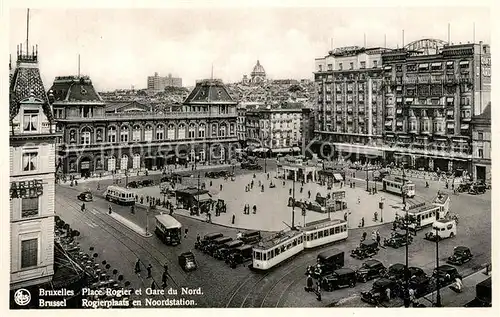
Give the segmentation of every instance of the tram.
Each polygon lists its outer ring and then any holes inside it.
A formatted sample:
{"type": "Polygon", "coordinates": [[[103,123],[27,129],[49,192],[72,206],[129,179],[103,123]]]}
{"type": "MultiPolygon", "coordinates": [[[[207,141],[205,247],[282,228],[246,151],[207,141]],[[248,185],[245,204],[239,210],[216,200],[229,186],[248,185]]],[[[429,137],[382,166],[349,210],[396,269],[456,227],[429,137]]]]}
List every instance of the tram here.
{"type": "Polygon", "coordinates": [[[298,231],[289,231],[279,234],[266,241],[262,241],[257,245],[253,247],[252,262],[252,268],[259,270],[267,270],[277,265],[287,259],[299,253],[304,250],[304,236],[302,232],[298,231]]]}
{"type": "Polygon", "coordinates": [[[122,187],[116,186],[108,186],[105,195],[106,200],[122,205],[134,205],[135,203],[135,193],[122,187]]]}
{"type": "Polygon", "coordinates": [[[408,215],[414,219],[414,222],[409,225],[410,229],[417,230],[431,225],[438,220],[447,217],[448,212],[439,206],[433,205],[428,205],[422,207],[418,209],[410,210],[408,211],[408,215]]]}
{"type": "MultiPolygon", "coordinates": [[[[403,194],[403,178],[399,177],[386,176],[382,181],[383,183],[383,190],[400,196],[403,194]]],[[[406,178],[404,181],[404,188],[406,188],[406,197],[411,198],[415,196],[415,184],[406,178]]]]}
{"type": "Polygon", "coordinates": [[[305,250],[328,244],[334,242],[347,239],[348,233],[347,222],[339,219],[324,219],[309,224],[298,231],[293,230],[279,233],[279,234],[261,242],[253,247],[252,262],[252,268],[258,270],[265,271],[275,266],[289,258],[305,250]]]}
{"type": "Polygon", "coordinates": [[[181,223],[171,216],[166,214],[156,215],[155,233],[165,244],[174,245],[180,244],[181,238],[181,230],[182,226],[181,223]]]}
{"type": "Polygon", "coordinates": [[[308,249],[327,244],[347,239],[348,235],[347,222],[343,220],[337,219],[329,220],[331,219],[324,219],[309,224],[301,230],[304,234],[305,239],[304,242],[304,248],[308,249]]]}

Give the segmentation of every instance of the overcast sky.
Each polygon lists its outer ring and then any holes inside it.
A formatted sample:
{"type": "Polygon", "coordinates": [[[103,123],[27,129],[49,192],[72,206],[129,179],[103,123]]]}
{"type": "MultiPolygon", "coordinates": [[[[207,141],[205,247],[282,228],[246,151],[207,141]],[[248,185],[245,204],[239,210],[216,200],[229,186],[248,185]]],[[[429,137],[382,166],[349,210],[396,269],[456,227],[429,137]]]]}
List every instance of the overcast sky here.
{"type": "MultiPolygon", "coordinates": [[[[29,45],[38,44],[40,67],[46,89],[52,84],[55,76],[77,74],[79,53],[81,57],[81,73],[89,75],[98,90],[111,90],[119,88],[130,88],[132,84],[137,89],[146,87],[146,77],[157,72],[161,75],[171,74],[182,78],[185,86],[194,85],[196,79],[210,78],[212,62],[214,66],[214,77],[221,78],[226,82],[239,81],[244,73],[249,75],[258,58],[271,79],[294,78],[312,78],[315,58],[324,56],[330,48],[332,37],[335,47],[362,45],[365,33],[368,47],[384,45],[384,33],[387,37],[387,47],[395,47],[402,44],[402,29],[405,29],[405,43],[424,38],[434,38],[447,40],[447,24],[451,22],[451,41],[455,43],[473,41],[473,23],[475,22],[476,43],[481,40],[490,44],[490,9],[469,7],[465,8],[365,8],[270,8],[124,9],[31,9],[29,45]]],[[[16,45],[26,41],[26,9],[10,9],[10,51],[15,62],[16,45]]]]}

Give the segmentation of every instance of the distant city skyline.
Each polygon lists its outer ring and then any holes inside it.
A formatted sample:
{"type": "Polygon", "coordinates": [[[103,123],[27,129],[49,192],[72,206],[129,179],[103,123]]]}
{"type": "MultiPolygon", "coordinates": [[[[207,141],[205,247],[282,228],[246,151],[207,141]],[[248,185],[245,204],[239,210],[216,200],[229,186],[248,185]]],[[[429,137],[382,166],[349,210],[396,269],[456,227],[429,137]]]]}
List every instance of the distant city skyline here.
{"type": "MultiPolygon", "coordinates": [[[[31,9],[29,43],[38,46],[41,73],[46,88],[50,87],[55,76],[76,75],[78,71],[78,53],[81,59],[81,73],[90,77],[99,91],[131,88],[146,89],[146,78],[156,72],[182,78],[184,86],[194,86],[197,79],[210,78],[213,64],[214,76],[228,83],[241,81],[243,75],[249,75],[258,59],[265,69],[269,79],[312,79],[315,58],[324,56],[331,48],[333,38],[333,47],[354,46],[364,46],[365,35],[367,47],[384,46],[384,34],[389,48],[402,47],[402,30],[405,30],[405,44],[424,38],[448,39],[448,22],[451,26],[451,42],[455,43],[473,41],[473,26],[475,22],[475,40],[491,43],[490,7],[476,7],[344,8],[258,8],[136,9],[31,9]]],[[[26,31],[26,9],[10,9],[9,51],[15,66],[17,45],[22,43],[25,51],[26,31]]]]}

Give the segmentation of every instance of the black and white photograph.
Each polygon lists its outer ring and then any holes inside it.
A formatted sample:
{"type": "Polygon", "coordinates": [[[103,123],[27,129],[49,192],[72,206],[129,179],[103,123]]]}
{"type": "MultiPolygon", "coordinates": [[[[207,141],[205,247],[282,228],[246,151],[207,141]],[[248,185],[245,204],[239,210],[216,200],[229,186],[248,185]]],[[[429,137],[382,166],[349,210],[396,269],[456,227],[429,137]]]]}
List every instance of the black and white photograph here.
{"type": "Polygon", "coordinates": [[[9,81],[1,81],[8,108],[4,105],[5,149],[9,146],[9,161],[4,160],[2,271],[9,271],[9,280],[2,284],[9,310],[66,310],[205,308],[485,308],[485,314],[493,313],[492,280],[494,249],[492,210],[492,56],[493,18],[491,2],[481,1],[463,6],[402,2],[393,6],[359,5],[349,2],[234,5],[213,2],[145,7],[90,7],[15,5],[3,6],[6,21],[4,64],[9,57],[9,81]]]}

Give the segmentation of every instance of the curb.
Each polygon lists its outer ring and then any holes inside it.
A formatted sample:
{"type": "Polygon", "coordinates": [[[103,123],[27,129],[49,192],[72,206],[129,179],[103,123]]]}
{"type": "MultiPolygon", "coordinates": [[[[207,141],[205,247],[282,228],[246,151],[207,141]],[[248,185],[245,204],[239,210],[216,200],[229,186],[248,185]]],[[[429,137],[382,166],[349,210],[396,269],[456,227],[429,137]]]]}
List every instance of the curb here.
{"type": "Polygon", "coordinates": [[[143,231],[141,227],[133,222],[134,221],[129,220],[122,216],[116,213],[112,213],[108,215],[118,222],[139,235],[145,238],[148,238],[153,236],[154,235],[150,232],[143,231]],[[122,218],[128,221],[122,221],[121,217],[122,218]],[[131,224],[135,224],[132,227],[131,224]],[[140,229],[142,230],[137,230],[140,229]]]}

